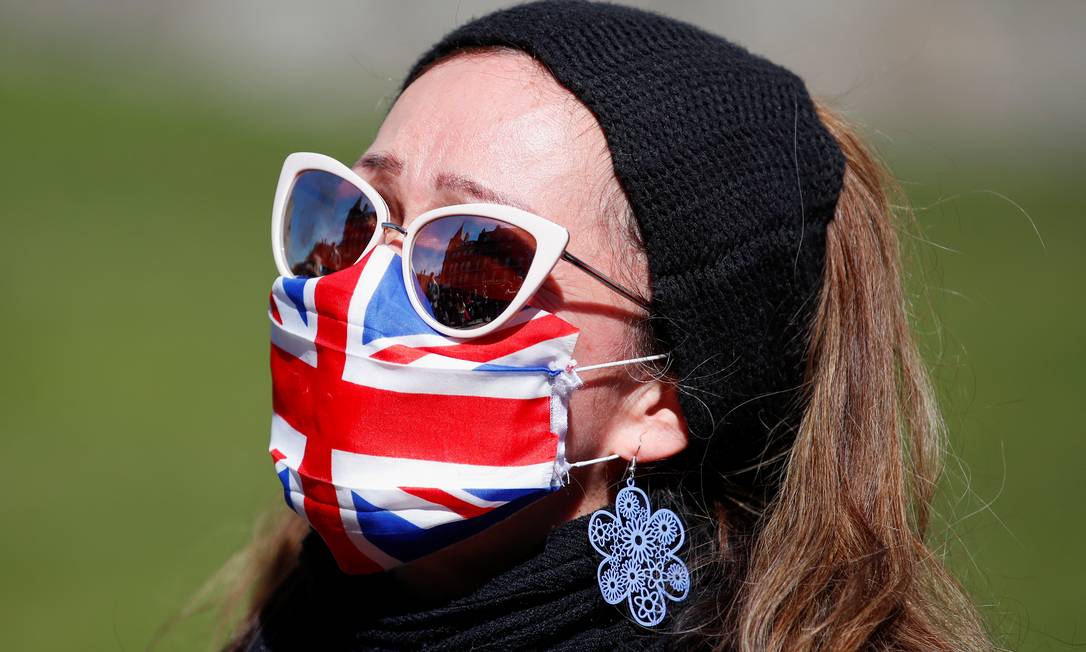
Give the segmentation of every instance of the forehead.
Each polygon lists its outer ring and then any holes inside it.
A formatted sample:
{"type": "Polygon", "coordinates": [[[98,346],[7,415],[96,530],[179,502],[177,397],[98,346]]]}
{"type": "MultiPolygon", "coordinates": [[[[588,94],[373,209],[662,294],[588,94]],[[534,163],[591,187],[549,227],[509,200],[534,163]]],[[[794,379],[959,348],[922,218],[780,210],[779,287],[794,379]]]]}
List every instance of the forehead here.
{"type": "Polygon", "coordinates": [[[462,173],[499,189],[519,190],[543,197],[573,191],[572,183],[584,188],[586,179],[597,179],[611,170],[605,140],[589,111],[526,54],[490,53],[453,57],[428,70],[403,92],[383,123],[368,152],[393,152],[405,162],[404,176],[421,182],[440,172],[462,173]]]}

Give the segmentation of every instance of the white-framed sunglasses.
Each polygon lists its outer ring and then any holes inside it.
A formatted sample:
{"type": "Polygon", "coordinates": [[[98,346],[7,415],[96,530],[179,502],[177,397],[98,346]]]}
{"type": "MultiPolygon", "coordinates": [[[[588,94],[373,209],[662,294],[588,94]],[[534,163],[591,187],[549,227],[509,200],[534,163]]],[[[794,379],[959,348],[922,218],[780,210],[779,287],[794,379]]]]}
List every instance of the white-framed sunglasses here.
{"type": "Polygon", "coordinates": [[[277,269],[282,276],[320,277],[352,266],[383,241],[386,228],[402,234],[403,276],[408,296],[417,314],[435,330],[450,337],[469,338],[486,335],[499,328],[535,294],[560,258],[567,261],[647,311],[650,303],[566,251],[570,233],[564,227],[530,212],[506,205],[482,203],[452,205],[429,210],[411,221],[407,228],[391,222],[387,204],[377,191],[349,167],[331,157],[314,153],[293,153],[286,158],[278,182],[272,213],[272,247],[277,269]]]}

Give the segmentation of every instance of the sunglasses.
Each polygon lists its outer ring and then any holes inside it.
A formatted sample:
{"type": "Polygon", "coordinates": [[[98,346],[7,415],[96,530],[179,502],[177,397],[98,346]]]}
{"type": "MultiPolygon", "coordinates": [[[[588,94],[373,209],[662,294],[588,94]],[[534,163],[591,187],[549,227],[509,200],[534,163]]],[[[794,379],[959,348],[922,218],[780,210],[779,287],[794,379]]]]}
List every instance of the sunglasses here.
{"type": "Polygon", "coordinates": [[[403,277],[410,302],[421,318],[435,330],[450,337],[465,338],[482,336],[501,328],[536,292],[561,258],[647,311],[648,302],[565,250],[570,236],[564,227],[527,211],[505,205],[481,203],[462,204],[433,209],[415,218],[406,229],[390,220],[388,207],[377,191],[351,169],[335,159],[316,153],[293,153],[285,160],[276,192],[272,218],[272,248],[278,270],[282,276],[318,277],[350,267],[383,241],[386,228],[402,234],[403,277]]]}

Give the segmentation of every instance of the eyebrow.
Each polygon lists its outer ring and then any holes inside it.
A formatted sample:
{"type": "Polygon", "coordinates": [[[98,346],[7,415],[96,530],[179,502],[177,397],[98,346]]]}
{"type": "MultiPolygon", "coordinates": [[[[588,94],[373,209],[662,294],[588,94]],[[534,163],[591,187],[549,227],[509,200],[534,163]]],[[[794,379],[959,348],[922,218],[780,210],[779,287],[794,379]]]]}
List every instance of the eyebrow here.
{"type": "Polygon", "coordinates": [[[398,175],[402,172],[404,165],[401,159],[386,153],[370,153],[361,157],[354,165],[369,169],[386,172],[394,176],[398,175]]]}
{"type": "MultiPolygon", "coordinates": [[[[517,199],[488,187],[464,175],[444,172],[437,175],[435,182],[435,189],[460,192],[482,202],[502,204],[512,206],[530,212],[535,212],[529,205],[517,199]]],[[[402,172],[405,166],[403,161],[394,155],[386,152],[378,152],[364,155],[356,162],[356,166],[397,176],[402,172]]]]}

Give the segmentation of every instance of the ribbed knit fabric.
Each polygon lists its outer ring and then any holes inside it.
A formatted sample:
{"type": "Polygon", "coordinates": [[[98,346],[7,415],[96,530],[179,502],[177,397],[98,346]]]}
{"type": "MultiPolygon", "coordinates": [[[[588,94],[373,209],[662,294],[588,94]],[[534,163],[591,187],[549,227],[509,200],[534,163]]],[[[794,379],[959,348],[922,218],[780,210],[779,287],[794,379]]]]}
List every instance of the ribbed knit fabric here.
{"type": "Polygon", "coordinates": [[[437,606],[421,609],[415,599],[401,594],[389,575],[349,576],[340,572],[322,540],[312,532],[305,540],[298,567],[278,589],[249,636],[248,652],[391,650],[457,651],[483,648],[495,650],[664,650],[670,640],[667,634],[640,629],[621,609],[603,602],[595,575],[600,558],[587,542],[587,516],[557,526],[537,555],[492,579],[470,594],[437,606]]]}
{"type": "Polygon", "coordinates": [[[671,369],[687,389],[680,400],[691,432],[693,459],[704,460],[700,446],[718,431],[723,435],[714,457],[737,462],[760,451],[768,431],[794,414],[809,315],[816,303],[825,250],[824,235],[841,187],[844,159],[835,141],[820,121],[802,80],[790,72],[693,25],[629,7],[577,0],[547,0],[521,5],[472,20],[447,35],[419,59],[405,79],[404,89],[433,63],[461,49],[482,46],[509,46],[533,55],[597,117],[610,149],[615,173],[630,201],[648,252],[652,291],[652,324],[661,350],[672,351],[671,369]]]}

